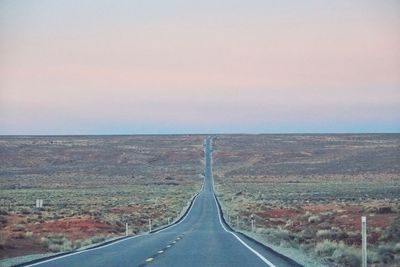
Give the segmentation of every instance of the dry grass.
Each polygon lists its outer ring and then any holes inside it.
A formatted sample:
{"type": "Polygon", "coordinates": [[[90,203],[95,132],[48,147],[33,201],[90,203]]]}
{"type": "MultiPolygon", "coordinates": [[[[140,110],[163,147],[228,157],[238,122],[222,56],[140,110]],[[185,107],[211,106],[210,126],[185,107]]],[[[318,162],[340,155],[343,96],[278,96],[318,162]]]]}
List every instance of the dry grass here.
{"type": "Polygon", "coordinates": [[[335,266],[359,266],[360,256],[360,216],[365,215],[368,221],[369,260],[370,266],[395,266],[400,259],[399,250],[399,230],[400,212],[400,135],[271,135],[249,136],[220,136],[215,142],[215,178],[218,192],[232,225],[236,227],[237,215],[240,219],[239,229],[250,231],[250,215],[254,214],[256,219],[257,233],[266,243],[295,248],[308,254],[324,259],[325,263],[335,266]]]}
{"type": "Polygon", "coordinates": [[[125,234],[125,222],[129,223],[130,235],[148,230],[148,219],[152,219],[153,228],[163,225],[177,217],[193,195],[201,187],[202,159],[202,136],[79,136],[75,137],[0,137],[0,199],[1,248],[0,258],[36,253],[65,251],[125,234]],[[43,199],[44,204],[43,208],[35,208],[35,199],[43,199]]]}

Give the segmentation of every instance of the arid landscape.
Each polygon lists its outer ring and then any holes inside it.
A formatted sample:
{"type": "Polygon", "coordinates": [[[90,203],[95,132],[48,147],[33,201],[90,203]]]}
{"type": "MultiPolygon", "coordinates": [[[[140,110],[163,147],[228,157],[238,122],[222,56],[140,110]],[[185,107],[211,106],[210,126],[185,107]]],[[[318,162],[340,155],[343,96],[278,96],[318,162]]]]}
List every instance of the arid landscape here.
{"type": "Polygon", "coordinates": [[[203,136],[62,136],[52,137],[40,136],[0,137],[0,222],[1,226],[0,237],[0,259],[29,254],[67,251],[125,234],[125,223],[129,224],[129,235],[149,231],[149,219],[151,219],[153,229],[176,219],[184,209],[191,198],[200,188],[202,180],[203,136]],[[43,207],[35,208],[36,199],[43,199],[43,207]]]}
{"type": "Polygon", "coordinates": [[[251,214],[255,220],[254,236],[264,243],[290,249],[320,259],[320,263],[332,266],[361,266],[361,216],[367,216],[368,250],[369,266],[398,266],[400,259],[400,134],[366,134],[364,135],[248,135],[218,136],[215,141],[214,152],[214,177],[217,190],[224,206],[226,220],[239,231],[251,232],[251,214]]]}
{"type": "MultiPolygon", "coordinates": [[[[396,266],[400,259],[400,134],[373,134],[368,135],[217,135],[214,139],[214,175],[216,191],[222,203],[226,221],[233,227],[295,259],[304,257],[316,260],[315,266],[361,266],[361,216],[366,216],[368,225],[368,259],[370,266],[396,266]],[[251,215],[254,219],[254,230],[251,229],[251,215]]],[[[2,259],[24,255],[69,251],[117,237],[125,235],[125,223],[129,224],[129,235],[149,231],[149,218],[154,228],[164,225],[179,217],[192,197],[201,188],[203,168],[203,136],[72,136],[0,137],[0,206],[1,239],[0,254],[2,259]],[[43,199],[43,207],[35,208],[36,199],[43,199]]]]}

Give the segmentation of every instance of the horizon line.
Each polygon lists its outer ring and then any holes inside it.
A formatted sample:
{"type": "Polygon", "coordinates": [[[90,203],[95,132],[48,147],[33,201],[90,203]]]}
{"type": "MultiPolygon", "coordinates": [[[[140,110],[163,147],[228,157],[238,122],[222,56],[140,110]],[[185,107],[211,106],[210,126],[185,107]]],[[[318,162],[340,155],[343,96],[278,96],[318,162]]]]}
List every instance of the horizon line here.
{"type": "Polygon", "coordinates": [[[206,133],[86,133],[88,134],[83,133],[47,134],[0,134],[0,137],[54,137],[76,136],[74,137],[83,136],[176,136],[191,135],[196,136],[219,135],[359,135],[382,134],[400,134],[400,132],[391,131],[373,132],[354,132],[352,131],[346,132],[341,132],[261,132],[257,133],[235,132],[206,133]]]}

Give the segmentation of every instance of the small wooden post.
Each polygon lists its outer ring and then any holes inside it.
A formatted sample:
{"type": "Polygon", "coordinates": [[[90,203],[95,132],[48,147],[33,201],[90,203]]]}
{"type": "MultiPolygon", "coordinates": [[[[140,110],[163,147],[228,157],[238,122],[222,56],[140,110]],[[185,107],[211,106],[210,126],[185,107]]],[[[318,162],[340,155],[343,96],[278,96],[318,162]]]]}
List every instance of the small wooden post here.
{"type": "Polygon", "coordinates": [[[254,214],[251,214],[251,231],[254,232],[254,214]]]}
{"type": "Polygon", "coordinates": [[[362,267],[367,267],[367,242],[366,221],[366,217],[364,216],[361,217],[362,227],[362,267]]]}

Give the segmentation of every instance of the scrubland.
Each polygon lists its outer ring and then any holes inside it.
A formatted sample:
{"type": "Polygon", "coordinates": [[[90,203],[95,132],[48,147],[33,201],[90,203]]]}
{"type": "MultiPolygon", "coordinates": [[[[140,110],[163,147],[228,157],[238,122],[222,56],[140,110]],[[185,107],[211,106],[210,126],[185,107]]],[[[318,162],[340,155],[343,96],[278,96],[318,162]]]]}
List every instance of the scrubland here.
{"type": "Polygon", "coordinates": [[[125,223],[129,224],[129,235],[149,231],[149,218],[154,229],[176,219],[195,193],[200,189],[203,157],[202,147],[203,137],[196,136],[53,136],[31,137],[25,136],[17,137],[0,137],[0,257],[5,258],[38,253],[68,251],[125,234],[125,223]],[[35,208],[36,199],[43,199],[43,207],[35,208]]]}
{"type": "Polygon", "coordinates": [[[251,232],[251,214],[255,220],[254,236],[263,242],[284,249],[290,249],[313,258],[318,262],[330,266],[360,266],[361,258],[361,216],[367,216],[368,252],[369,266],[397,266],[400,261],[400,134],[377,134],[375,135],[250,135],[220,136],[215,140],[214,151],[214,177],[219,198],[222,202],[226,220],[236,229],[246,232],[251,232]]]}

